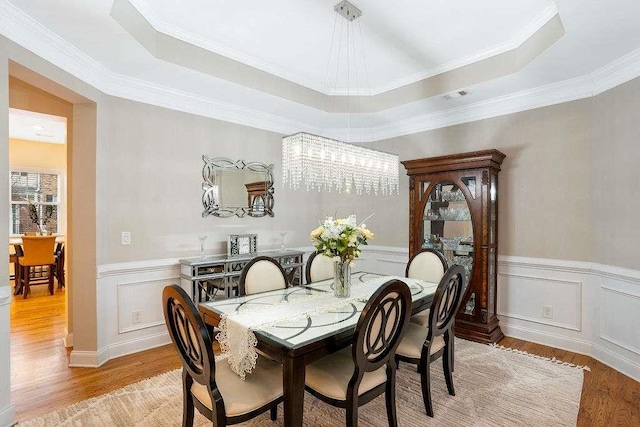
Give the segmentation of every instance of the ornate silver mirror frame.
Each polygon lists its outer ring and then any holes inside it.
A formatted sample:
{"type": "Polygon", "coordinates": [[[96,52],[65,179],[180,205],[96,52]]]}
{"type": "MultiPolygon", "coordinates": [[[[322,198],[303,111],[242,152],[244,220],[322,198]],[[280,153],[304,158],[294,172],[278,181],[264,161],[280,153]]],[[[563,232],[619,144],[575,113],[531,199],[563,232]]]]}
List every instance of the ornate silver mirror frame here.
{"type": "Polygon", "coordinates": [[[274,216],[273,208],[274,204],[273,171],[273,164],[267,165],[263,163],[240,160],[235,161],[222,157],[213,158],[203,155],[204,166],[202,172],[203,179],[202,190],[203,217],[210,215],[218,217],[227,217],[236,216],[241,217],[245,215],[255,217],[274,216]]]}

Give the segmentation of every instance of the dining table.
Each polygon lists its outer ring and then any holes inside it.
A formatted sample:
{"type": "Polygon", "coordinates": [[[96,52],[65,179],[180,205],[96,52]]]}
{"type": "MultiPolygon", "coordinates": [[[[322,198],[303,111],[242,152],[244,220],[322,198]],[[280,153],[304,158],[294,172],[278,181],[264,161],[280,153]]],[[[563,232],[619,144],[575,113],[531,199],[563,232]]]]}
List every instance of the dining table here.
{"type": "MultiPolygon", "coordinates": [[[[408,284],[412,297],[412,315],[430,307],[438,284],[424,281],[369,272],[354,272],[351,277],[351,298],[338,298],[333,295],[333,279],[316,282],[245,296],[200,303],[198,309],[209,328],[222,326],[229,319],[262,316],[272,321],[251,329],[257,342],[255,349],[283,365],[284,421],[285,427],[299,427],[303,424],[305,381],[305,366],[319,359],[351,345],[358,320],[373,289],[392,279],[399,279],[408,284]],[[295,315],[279,317],[275,313],[283,309],[295,315]],[[309,310],[304,316],[295,311],[304,305],[309,310]]],[[[222,360],[216,363],[226,363],[222,360]]]]}

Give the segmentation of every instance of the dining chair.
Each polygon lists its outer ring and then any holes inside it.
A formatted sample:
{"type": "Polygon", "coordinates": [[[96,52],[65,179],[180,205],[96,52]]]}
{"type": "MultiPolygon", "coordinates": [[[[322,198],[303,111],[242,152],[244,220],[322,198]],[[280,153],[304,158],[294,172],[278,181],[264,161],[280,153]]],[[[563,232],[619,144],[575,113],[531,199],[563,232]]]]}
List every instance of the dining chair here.
{"type": "Polygon", "coordinates": [[[258,256],[245,265],[240,277],[238,293],[241,296],[249,295],[279,289],[283,289],[289,286],[284,270],[277,260],[273,258],[265,256],[258,256]]]}
{"type": "Polygon", "coordinates": [[[58,288],[60,289],[66,287],[65,276],[65,247],[64,243],[60,242],[56,245],[55,253],[54,251],[55,262],[54,275],[58,283],[58,288]]]}
{"type": "Polygon", "coordinates": [[[19,284],[14,294],[23,293],[23,298],[27,298],[30,292],[30,286],[37,284],[42,284],[47,283],[50,295],[54,295],[53,285],[55,262],[54,250],[55,240],[55,236],[23,236],[22,255],[18,258],[19,276],[19,284]]]}
{"type": "Polygon", "coordinates": [[[334,276],[334,262],[332,258],[325,256],[320,252],[314,252],[307,260],[305,271],[306,283],[310,283],[333,278],[334,276]]]}
{"type": "MultiPolygon", "coordinates": [[[[405,277],[418,279],[434,283],[439,283],[443,276],[447,268],[447,261],[443,254],[436,250],[428,248],[429,249],[423,249],[416,253],[408,262],[405,273],[405,277]]],[[[426,326],[428,325],[429,309],[428,309],[411,316],[411,322],[426,326]]]]}
{"type": "Polygon", "coordinates": [[[272,420],[277,419],[277,405],[283,401],[283,378],[281,365],[259,357],[254,370],[243,380],[231,370],[226,360],[215,361],[211,337],[202,318],[187,293],[178,284],[163,288],[163,309],[166,325],[173,343],[177,349],[183,368],[182,374],[183,392],[183,426],[193,426],[195,408],[212,422],[214,426],[221,427],[231,424],[241,423],[270,410],[272,420]]]}
{"type": "Polygon", "coordinates": [[[430,363],[442,357],[444,374],[449,394],[455,397],[452,372],[454,331],[453,326],[455,316],[460,306],[464,292],[464,279],[465,275],[463,266],[454,265],[448,269],[442,278],[436,290],[430,310],[428,327],[410,322],[405,335],[398,346],[396,353],[396,360],[417,364],[421,379],[421,385],[426,413],[433,418],[433,410],[431,398],[430,373],[430,363]]]}
{"type": "Polygon", "coordinates": [[[351,346],[327,356],[306,366],[305,389],[328,404],[346,409],[346,426],[356,427],[358,423],[358,407],[364,405],[383,393],[385,394],[388,421],[390,426],[397,426],[395,394],[396,364],[394,354],[408,324],[411,310],[411,295],[408,286],[400,280],[390,280],[381,286],[369,299],[361,314],[356,327],[351,346]]]}

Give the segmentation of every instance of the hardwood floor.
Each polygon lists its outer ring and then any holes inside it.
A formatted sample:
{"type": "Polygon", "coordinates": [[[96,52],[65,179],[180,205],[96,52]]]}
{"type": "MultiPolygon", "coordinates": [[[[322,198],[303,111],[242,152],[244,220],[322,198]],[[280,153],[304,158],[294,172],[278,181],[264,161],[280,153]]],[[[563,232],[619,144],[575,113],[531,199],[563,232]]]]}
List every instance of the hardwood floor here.
{"type": "MultiPolygon", "coordinates": [[[[11,305],[11,397],[19,420],[24,420],[56,410],[78,401],[103,394],[144,379],[180,367],[180,363],[174,348],[169,345],[112,360],[99,368],[67,368],[70,350],[63,348],[65,298],[64,290],[56,290],[55,296],[49,296],[45,286],[36,286],[27,300],[16,298],[11,305]]],[[[589,366],[591,371],[585,373],[578,426],[640,426],[640,384],[590,357],[507,337],[500,342],[504,346],[576,364],[589,366]]]]}

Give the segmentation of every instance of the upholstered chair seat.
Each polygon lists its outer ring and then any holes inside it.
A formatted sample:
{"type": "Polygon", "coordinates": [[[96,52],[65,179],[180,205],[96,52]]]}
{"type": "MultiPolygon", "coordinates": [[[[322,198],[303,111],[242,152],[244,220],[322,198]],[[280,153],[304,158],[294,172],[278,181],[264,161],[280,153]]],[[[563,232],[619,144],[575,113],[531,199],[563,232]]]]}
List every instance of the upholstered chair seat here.
{"type": "Polygon", "coordinates": [[[356,327],[351,346],[308,365],[305,371],[305,386],[307,391],[329,404],[346,409],[346,427],[354,427],[358,426],[358,407],[369,402],[381,394],[385,395],[388,422],[391,427],[397,426],[395,390],[395,376],[396,372],[395,351],[409,323],[411,303],[411,294],[407,285],[399,280],[390,280],[381,286],[368,300],[362,311],[356,327]]]}
{"type": "MultiPolygon", "coordinates": [[[[345,400],[347,396],[347,389],[354,372],[355,366],[353,362],[352,349],[349,347],[323,358],[311,364],[307,365],[306,369],[305,380],[307,387],[330,398],[338,400],[345,400]]],[[[369,391],[386,382],[387,377],[385,368],[384,366],[374,371],[365,373],[358,389],[358,394],[361,395],[369,391]]]]}
{"type": "MultiPolygon", "coordinates": [[[[405,357],[407,358],[420,359],[425,341],[429,332],[428,328],[423,326],[412,323],[410,323],[407,327],[405,334],[396,351],[396,355],[405,357]]],[[[441,335],[435,337],[430,348],[430,353],[434,354],[440,351],[446,345],[443,336],[441,335]]]]}
{"type": "MultiPolygon", "coordinates": [[[[231,369],[227,361],[223,360],[216,362],[215,376],[218,388],[224,399],[225,414],[229,417],[236,417],[245,415],[282,397],[283,393],[282,366],[270,360],[259,357],[254,370],[243,380],[235,373],[231,369]]],[[[212,409],[212,402],[206,387],[198,382],[194,382],[191,388],[192,395],[206,407],[210,410],[212,409]]]]}
{"type": "Polygon", "coordinates": [[[419,325],[426,327],[428,326],[428,322],[430,311],[430,309],[426,309],[416,314],[411,317],[410,322],[419,325]]]}
{"type": "Polygon", "coordinates": [[[183,366],[182,376],[183,394],[183,427],[193,426],[195,408],[211,421],[214,427],[220,427],[244,422],[266,411],[270,411],[272,421],[277,419],[277,405],[284,400],[282,367],[274,362],[259,357],[253,370],[244,381],[231,370],[226,360],[215,361],[211,336],[199,312],[186,292],[178,284],[163,288],[163,310],[166,324],[172,341],[177,350],[183,366]]]}

